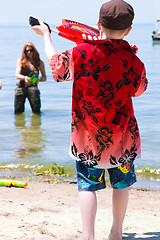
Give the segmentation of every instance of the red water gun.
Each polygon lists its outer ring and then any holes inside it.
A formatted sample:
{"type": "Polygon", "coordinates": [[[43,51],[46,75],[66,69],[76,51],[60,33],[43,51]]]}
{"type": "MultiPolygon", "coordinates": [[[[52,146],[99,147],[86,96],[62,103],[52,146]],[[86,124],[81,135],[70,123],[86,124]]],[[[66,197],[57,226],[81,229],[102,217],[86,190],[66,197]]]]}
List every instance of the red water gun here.
{"type": "MultiPolygon", "coordinates": [[[[50,33],[53,32],[58,34],[58,35],[74,42],[77,44],[79,44],[83,42],[92,42],[95,40],[99,40],[100,35],[100,31],[96,28],[80,23],[75,21],[66,19],[62,19],[62,25],[58,26],[56,26],[57,30],[51,29],[49,25],[48,24],[44,22],[48,27],[50,33]]],[[[36,25],[40,25],[38,19],[34,18],[35,17],[30,17],[29,20],[30,25],[32,26],[36,25]]],[[[135,45],[131,45],[131,47],[135,53],[138,51],[138,47],[135,45]]]]}
{"type": "MultiPolygon", "coordinates": [[[[74,42],[77,44],[79,44],[83,42],[88,42],[92,41],[97,40],[99,39],[100,33],[98,29],[81,23],[74,21],[66,19],[62,19],[62,25],[58,26],[56,26],[57,30],[52,29],[48,24],[44,22],[44,24],[46,24],[51,34],[51,32],[53,32],[58,34],[58,35],[74,42]]],[[[39,23],[38,19],[35,18],[31,16],[30,15],[29,22],[31,26],[39,25],[39,23]]]]}

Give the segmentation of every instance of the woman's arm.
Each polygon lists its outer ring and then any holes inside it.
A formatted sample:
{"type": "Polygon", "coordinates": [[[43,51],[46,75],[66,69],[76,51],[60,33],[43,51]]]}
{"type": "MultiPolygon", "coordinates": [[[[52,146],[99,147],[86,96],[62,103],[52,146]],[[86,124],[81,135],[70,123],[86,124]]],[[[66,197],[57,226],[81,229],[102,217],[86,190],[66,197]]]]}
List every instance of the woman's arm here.
{"type": "Polygon", "coordinates": [[[38,78],[38,81],[43,81],[41,82],[46,81],[47,78],[46,77],[45,66],[43,61],[41,59],[40,64],[40,68],[39,68],[41,73],[41,77],[38,78]]]}
{"type": "Polygon", "coordinates": [[[21,72],[21,63],[19,58],[16,65],[16,78],[20,80],[25,80],[26,78],[26,76],[22,75],[21,72]]]}

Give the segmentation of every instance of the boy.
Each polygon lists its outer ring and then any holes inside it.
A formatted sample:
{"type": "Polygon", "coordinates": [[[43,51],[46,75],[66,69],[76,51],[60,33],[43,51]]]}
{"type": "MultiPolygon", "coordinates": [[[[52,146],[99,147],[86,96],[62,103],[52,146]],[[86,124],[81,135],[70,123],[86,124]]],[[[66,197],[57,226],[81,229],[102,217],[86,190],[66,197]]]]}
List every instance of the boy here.
{"type": "Polygon", "coordinates": [[[132,97],[141,95],[147,89],[147,80],[145,76],[145,69],[143,64],[134,53],[134,51],[126,41],[122,40],[130,31],[134,15],[134,10],[127,2],[120,0],[112,0],[103,4],[100,10],[98,23],[98,27],[100,31],[100,39],[92,43],[83,43],[61,54],[57,54],[53,46],[49,32],[47,27],[40,21],[40,26],[31,27],[39,34],[44,36],[46,55],[52,70],[52,74],[55,81],[73,80],[72,118],[71,131],[71,144],[70,153],[76,159],[77,177],[78,186],[82,219],[82,240],[95,240],[95,236],[94,229],[97,205],[96,194],[96,190],[105,188],[105,168],[108,169],[110,181],[113,188],[113,222],[111,230],[108,237],[104,238],[106,240],[122,240],[122,226],[126,211],[128,200],[128,187],[132,185],[137,180],[134,172],[134,159],[141,154],[140,139],[138,127],[134,113],[132,102],[132,97]]]}

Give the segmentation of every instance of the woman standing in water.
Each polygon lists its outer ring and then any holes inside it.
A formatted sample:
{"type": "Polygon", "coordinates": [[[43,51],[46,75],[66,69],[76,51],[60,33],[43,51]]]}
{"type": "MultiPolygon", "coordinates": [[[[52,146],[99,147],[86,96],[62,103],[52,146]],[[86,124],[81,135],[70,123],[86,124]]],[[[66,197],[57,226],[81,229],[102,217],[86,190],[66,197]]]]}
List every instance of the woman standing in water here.
{"type": "Polygon", "coordinates": [[[25,107],[24,106],[26,98],[28,98],[33,113],[40,114],[41,103],[40,96],[40,92],[38,88],[38,83],[41,81],[46,81],[46,75],[44,63],[40,58],[39,54],[33,43],[29,42],[28,42],[24,45],[20,59],[18,59],[16,69],[16,78],[19,80],[17,84],[17,88],[15,90],[15,95],[14,108],[15,114],[18,114],[24,112],[25,107]],[[39,70],[41,73],[41,77],[39,77],[39,70]]]}

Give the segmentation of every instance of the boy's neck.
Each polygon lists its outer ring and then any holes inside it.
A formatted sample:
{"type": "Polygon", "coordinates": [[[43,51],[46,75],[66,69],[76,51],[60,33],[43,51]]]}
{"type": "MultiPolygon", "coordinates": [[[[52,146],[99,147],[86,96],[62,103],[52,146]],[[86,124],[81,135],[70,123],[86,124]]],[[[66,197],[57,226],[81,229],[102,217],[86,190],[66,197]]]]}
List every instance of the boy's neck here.
{"type": "Polygon", "coordinates": [[[119,30],[115,30],[104,28],[103,26],[99,25],[100,27],[99,26],[100,34],[100,39],[119,39],[119,40],[124,38],[124,37],[128,35],[132,28],[130,27],[127,29],[119,30]]]}
{"type": "Polygon", "coordinates": [[[100,39],[104,39],[102,40],[109,39],[118,39],[116,40],[120,39],[119,40],[124,38],[124,35],[123,37],[116,34],[107,34],[103,32],[100,32],[100,39]]]}

